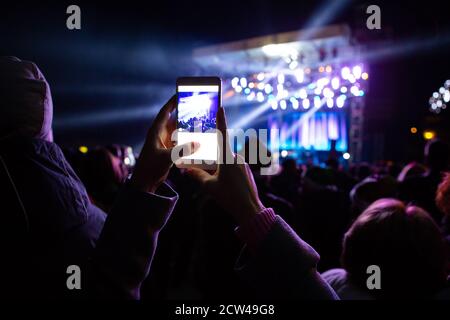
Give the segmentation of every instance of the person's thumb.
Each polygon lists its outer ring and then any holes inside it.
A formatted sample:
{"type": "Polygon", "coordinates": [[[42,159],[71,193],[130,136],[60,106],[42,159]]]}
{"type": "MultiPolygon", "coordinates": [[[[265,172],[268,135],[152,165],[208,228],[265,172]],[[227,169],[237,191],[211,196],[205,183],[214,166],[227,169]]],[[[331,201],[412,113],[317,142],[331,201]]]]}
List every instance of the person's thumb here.
{"type": "Polygon", "coordinates": [[[170,149],[170,153],[171,159],[174,163],[181,158],[184,157],[191,155],[197,151],[201,145],[197,142],[190,142],[184,144],[178,145],[170,149]]]}

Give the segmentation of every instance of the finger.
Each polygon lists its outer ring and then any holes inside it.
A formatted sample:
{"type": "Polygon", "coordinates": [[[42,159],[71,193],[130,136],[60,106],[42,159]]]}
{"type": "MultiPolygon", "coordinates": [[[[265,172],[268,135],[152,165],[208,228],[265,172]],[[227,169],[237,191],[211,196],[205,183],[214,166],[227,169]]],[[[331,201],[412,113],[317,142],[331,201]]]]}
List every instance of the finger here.
{"type": "Polygon", "coordinates": [[[173,95],[168,101],[161,109],[155,118],[152,127],[155,132],[159,132],[167,123],[170,117],[171,112],[175,109],[176,105],[176,95],[173,95]]]}
{"type": "Polygon", "coordinates": [[[216,126],[219,131],[218,140],[219,145],[220,149],[219,148],[222,164],[227,163],[233,159],[232,151],[229,142],[229,138],[227,129],[227,125],[225,113],[223,107],[219,107],[216,117],[216,126]]]}
{"type": "Polygon", "coordinates": [[[190,142],[180,145],[178,145],[174,147],[169,149],[172,162],[175,162],[181,158],[184,157],[191,155],[194,153],[199,149],[200,145],[198,142],[190,142]]]}
{"type": "Polygon", "coordinates": [[[201,169],[195,168],[188,168],[187,170],[186,168],[186,173],[190,176],[194,178],[194,179],[203,183],[205,183],[213,178],[213,176],[205,171],[201,169]]]}

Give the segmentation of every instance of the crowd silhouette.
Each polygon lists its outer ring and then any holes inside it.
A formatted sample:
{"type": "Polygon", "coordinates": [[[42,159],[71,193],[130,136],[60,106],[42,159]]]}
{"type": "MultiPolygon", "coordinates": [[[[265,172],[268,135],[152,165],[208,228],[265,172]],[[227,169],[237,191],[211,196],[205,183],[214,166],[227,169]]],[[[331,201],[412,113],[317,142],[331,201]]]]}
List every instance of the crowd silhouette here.
{"type": "Polygon", "coordinates": [[[176,100],[174,96],[164,105],[151,126],[135,167],[124,159],[125,146],[99,146],[83,153],[75,149],[61,149],[54,143],[51,127],[53,108],[49,84],[35,64],[12,57],[0,57],[0,64],[0,161],[0,188],[5,200],[2,206],[2,274],[7,275],[2,294],[8,297],[85,298],[117,298],[149,300],[222,298],[301,299],[403,299],[408,298],[449,299],[450,201],[449,146],[442,140],[432,140],[425,146],[423,163],[356,163],[346,170],[334,157],[319,165],[301,163],[295,158],[285,158],[278,173],[272,176],[260,175],[263,163],[241,164],[248,156],[248,145],[239,153],[234,154],[228,141],[225,111],[220,106],[216,120],[194,119],[181,123],[180,128],[191,130],[195,120],[202,121],[202,130],[216,128],[224,134],[222,154],[233,154],[234,163],[220,164],[214,173],[195,168],[183,169],[173,166],[172,148],[178,148],[180,156],[193,154],[199,146],[195,143],[173,147],[170,139],[176,100]],[[83,290],[68,290],[66,286],[67,266],[76,264],[83,270],[83,290]],[[382,272],[382,288],[374,290],[367,287],[367,267],[377,265],[382,272]]]}

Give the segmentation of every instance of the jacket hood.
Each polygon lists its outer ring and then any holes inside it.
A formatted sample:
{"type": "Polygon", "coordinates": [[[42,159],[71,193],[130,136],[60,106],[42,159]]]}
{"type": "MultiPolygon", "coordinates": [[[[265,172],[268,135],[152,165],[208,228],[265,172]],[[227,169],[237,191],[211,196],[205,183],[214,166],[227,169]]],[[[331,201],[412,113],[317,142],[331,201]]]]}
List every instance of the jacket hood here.
{"type": "Polygon", "coordinates": [[[50,87],[43,74],[33,62],[21,60],[15,57],[0,57],[0,138],[15,134],[35,138],[39,138],[48,141],[53,141],[52,126],[53,110],[53,106],[50,87]]]}

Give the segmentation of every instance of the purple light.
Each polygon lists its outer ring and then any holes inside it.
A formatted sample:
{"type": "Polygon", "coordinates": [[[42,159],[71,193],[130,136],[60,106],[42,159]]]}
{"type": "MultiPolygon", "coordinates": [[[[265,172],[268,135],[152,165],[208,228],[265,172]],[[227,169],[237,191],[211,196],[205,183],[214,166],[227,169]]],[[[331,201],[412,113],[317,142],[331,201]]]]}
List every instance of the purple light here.
{"type": "Polygon", "coordinates": [[[357,65],[358,66],[354,66],[352,72],[353,70],[353,74],[356,79],[360,79],[362,72],[362,71],[361,67],[357,65]]]}
{"type": "Polygon", "coordinates": [[[348,77],[351,73],[349,68],[347,67],[343,67],[341,70],[341,77],[344,79],[348,79],[348,77]]]}

